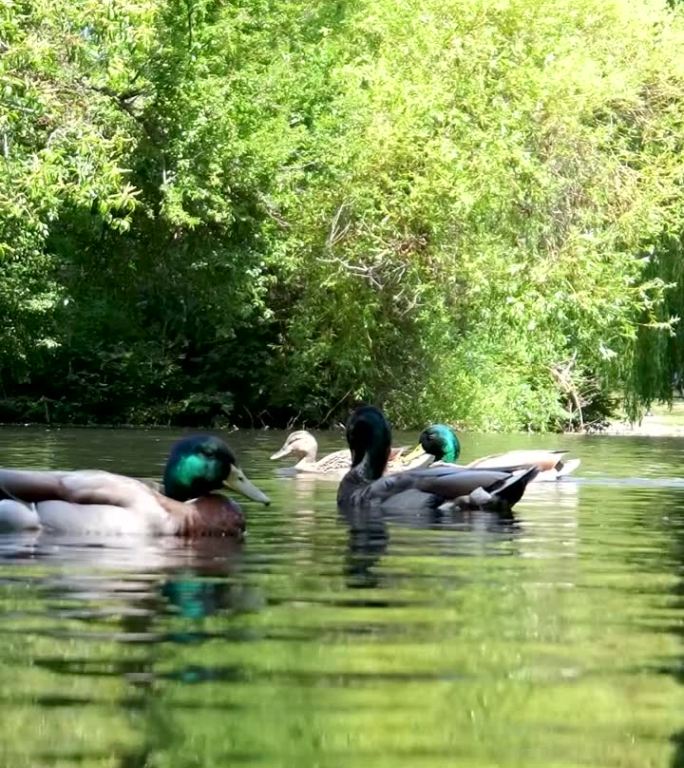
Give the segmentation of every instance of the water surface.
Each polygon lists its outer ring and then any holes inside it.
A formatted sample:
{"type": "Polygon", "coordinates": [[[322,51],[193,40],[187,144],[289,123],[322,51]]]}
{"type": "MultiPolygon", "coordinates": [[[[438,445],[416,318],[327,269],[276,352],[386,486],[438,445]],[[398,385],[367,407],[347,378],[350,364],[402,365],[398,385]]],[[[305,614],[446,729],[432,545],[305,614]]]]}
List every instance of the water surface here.
{"type": "MultiPolygon", "coordinates": [[[[682,604],[684,559],[684,439],[464,435],[463,459],[514,447],[567,445],[583,462],[576,480],[530,487],[511,524],[478,514],[467,520],[341,518],[335,510],[336,483],[278,476],[268,457],[284,440],[282,432],[240,432],[227,435],[247,472],[274,500],[269,510],[247,503],[249,537],[243,545],[212,540],[192,549],[174,542],[111,542],[0,536],[0,764],[10,766],[152,767],[227,766],[355,768],[473,766],[684,766],[684,608],[682,604]]],[[[175,431],[2,429],[0,433],[0,464],[41,468],[99,467],[130,474],[158,477],[175,431]]],[[[341,447],[341,436],[331,433],[321,439],[325,450],[341,447]]],[[[396,442],[411,442],[415,435],[398,435],[396,442]]]]}

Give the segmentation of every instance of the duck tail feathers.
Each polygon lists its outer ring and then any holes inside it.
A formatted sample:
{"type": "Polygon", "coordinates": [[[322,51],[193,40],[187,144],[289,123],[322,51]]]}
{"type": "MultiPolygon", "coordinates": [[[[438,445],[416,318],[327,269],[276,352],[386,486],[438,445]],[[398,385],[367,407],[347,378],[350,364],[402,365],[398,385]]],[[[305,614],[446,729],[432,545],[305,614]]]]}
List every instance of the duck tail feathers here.
{"type": "Polygon", "coordinates": [[[524,493],[527,485],[539,472],[539,467],[533,466],[526,470],[514,473],[511,477],[506,478],[500,481],[494,486],[487,489],[492,496],[500,503],[503,508],[510,509],[520,500],[524,493]]]}
{"type": "Polygon", "coordinates": [[[560,478],[568,475],[575,471],[579,466],[582,460],[578,459],[571,459],[562,463],[557,472],[557,476],[560,478]]]}

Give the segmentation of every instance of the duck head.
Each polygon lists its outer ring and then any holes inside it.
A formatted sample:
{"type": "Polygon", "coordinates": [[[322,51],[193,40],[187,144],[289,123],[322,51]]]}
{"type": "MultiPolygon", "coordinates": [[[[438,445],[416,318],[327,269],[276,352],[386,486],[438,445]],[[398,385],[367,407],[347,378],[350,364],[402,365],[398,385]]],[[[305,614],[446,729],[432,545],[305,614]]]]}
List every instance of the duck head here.
{"type": "Polygon", "coordinates": [[[452,428],[443,424],[434,424],[424,430],[419,437],[420,444],[425,452],[434,456],[437,461],[442,461],[450,463],[455,463],[460,455],[460,443],[456,434],[452,428]]]}
{"type": "Polygon", "coordinates": [[[172,448],[164,471],[164,486],[166,495],[179,501],[185,501],[208,495],[213,491],[221,489],[231,489],[255,501],[268,505],[271,500],[248,479],[238,466],[235,456],[227,445],[219,438],[209,435],[197,435],[181,439],[172,448]]]}
{"type": "Polygon", "coordinates": [[[276,452],[270,456],[270,460],[276,460],[293,454],[300,458],[307,458],[312,461],[315,460],[318,448],[317,442],[314,436],[306,430],[299,430],[290,434],[281,448],[276,452]]]}
{"type": "Polygon", "coordinates": [[[356,408],[352,413],[348,421],[346,429],[346,436],[352,456],[352,467],[357,469],[366,479],[373,480],[381,477],[385,469],[390,454],[391,444],[391,430],[388,422],[383,413],[374,406],[367,405],[356,408]]]}
{"type": "Polygon", "coordinates": [[[427,428],[420,434],[419,443],[411,452],[401,458],[404,464],[409,465],[422,458],[432,457],[432,460],[455,463],[460,455],[460,443],[456,434],[452,428],[443,424],[434,424],[427,428]]]}

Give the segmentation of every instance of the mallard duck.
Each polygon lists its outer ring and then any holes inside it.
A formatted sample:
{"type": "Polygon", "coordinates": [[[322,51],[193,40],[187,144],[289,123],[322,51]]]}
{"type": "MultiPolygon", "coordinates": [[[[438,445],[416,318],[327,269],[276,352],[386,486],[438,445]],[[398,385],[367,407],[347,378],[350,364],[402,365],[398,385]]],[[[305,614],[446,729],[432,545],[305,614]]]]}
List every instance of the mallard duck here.
{"type": "MultiPolygon", "coordinates": [[[[351,454],[349,450],[345,449],[333,452],[317,460],[318,444],[314,435],[305,430],[298,430],[290,434],[281,448],[269,457],[273,461],[292,455],[301,458],[293,468],[296,472],[340,476],[347,472],[351,466],[351,454]]],[[[391,448],[387,469],[387,473],[409,468],[402,464],[400,460],[405,448],[391,448]]],[[[410,467],[423,466],[427,461],[422,455],[414,457],[410,467]]]]}
{"type": "Polygon", "coordinates": [[[527,484],[538,472],[537,466],[518,472],[463,468],[447,465],[405,471],[383,477],[389,455],[391,442],[391,430],[383,412],[373,406],[361,406],[352,413],[347,425],[346,435],[352,456],[352,467],[342,480],[338,489],[337,502],[342,509],[378,504],[390,508],[431,508],[484,509],[507,513],[521,497],[527,484]]]}
{"type": "Polygon", "coordinates": [[[244,528],[244,518],[239,506],[229,498],[212,493],[222,488],[230,488],[257,502],[268,504],[269,498],[249,481],[237,464],[234,454],[222,440],[214,436],[198,435],[182,439],[173,446],[165,467],[163,493],[136,479],[99,470],[63,471],[39,471],[0,469],[0,528],[5,531],[36,529],[68,534],[130,534],[194,536],[213,535],[241,535],[244,528]]]}
{"type": "MultiPolygon", "coordinates": [[[[510,471],[535,466],[540,470],[534,481],[555,481],[573,472],[581,463],[580,459],[565,460],[566,451],[560,450],[534,449],[530,450],[516,450],[477,459],[464,466],[469,468],[492,469],[510,471]]],[[[460,453],[460,443],[456,434],[452,428],[443,424],[434,424],[424,430],[419,437],[419,446],[406,456],[403,460],[415,460],[416,454],[420,454],[421,450],[430,455],[438,462],[455,465],[460,453]]]]}
{"type": "Polygon", "coordinates": [[[281,448],[270,456],[270,460],[277,460],[290,455],[300,458],[293,468],[296,472],[322,474],[336,474],[345,472],[351,467],[351,455],[348,449],[339,450],[326,455],[317,460],[318,446],[316,438],[309,432],[305,430],[299,430],[289,434],[281,448]]]}

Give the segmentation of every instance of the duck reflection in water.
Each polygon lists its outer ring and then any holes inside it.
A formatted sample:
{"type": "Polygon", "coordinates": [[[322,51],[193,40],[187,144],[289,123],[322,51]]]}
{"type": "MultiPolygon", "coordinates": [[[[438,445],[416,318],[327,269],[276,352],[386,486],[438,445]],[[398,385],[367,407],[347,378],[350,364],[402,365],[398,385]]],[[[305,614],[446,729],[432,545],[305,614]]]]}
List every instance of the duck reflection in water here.
{"type": "Polygon", "coordinates": [[[167,601],[166,605],[186,619],[199,620],[218,612],[240,610],[246,607],[243,600],[246,594],[234,580],[224,578],[228,576],[234,576],[240,565],[242,552],[242,542],[208,538],[194,544],[186,565],[182,568],[165,569],[166,579],[160,584],[160,594],[167,601]]]}
{"type": "Polygon", "coordinates": [[[380,579],[374,568],[386,551],[389,539],[386,521],[379,509],[361,509],[341,510],[340,515],[347,525],[349,530],[348,546],[344,566],[344,571],[347,586],[351,588],[373,588],[380,585],[380,579]]]}
{"type": "Polygon", "coordinates": [[[243,542],[229,538],[207,537],[188,542],[167,538],[143,541],[136,537],[100,537],[95,545],[82,537],[46,536],[39,533],[0,536],[0,559],[27,563],[40,561],[51,569],[43,582],[43,589],[61,599],[66,598],[88,604],[74,613],[83,619],[102,619],[105,614],[102,606],[114,603],[111,611],[121,614],[122,631],[151,632],[157,616],[170,609],[189,619],[200,619],[218,611],[242,609],[243,596],[249,604],[253,602],[234,581],[242,563],[243,542]],[[138,616],[130,627],[127,617],[138,616]]]}
{"type": "Polygon", "coordinates": [[[137,537],[114,537],[95,546],[80,537],[10,536],[0,536],[0,559],[39,575],[33,581],[50,621],[45,628],[32,629],[33,634],[46,633],[31,661],[36,670],[44,670],[65,681],[65,704],[71,701],[69,690],[99,691],[104,678],[124,680],[126,684],[120,705],[125,715],[136,714],[129,719],[135,739],[118,754],[117,765],[153,765],[165,750],[172,752],[183,736],[159,681],[170,680],[183,684],[197,684],[216,674],[230,675],[232,669],[229,663],[216,669],[211,663],[193,664],[187,660],[195,658],[188,646],[198,646],[216,638],[216,622],[205,621],[211,614],[250,612],[260,605],[260,594],[242,580],[243,543],[234,539],[210,537],[188,543],[169,538],[144,541],[137,537]],[[90,644],[94,649],[88,653],[79,651],[90,644]]]}
{"type": "Polygon", "coordinates": [[[374,588],[383,586],[383,578],[378,572],[379,563],[388,550],[390,539],[389,522],[394,530],[418,529],[435,531],[438,535],[431,545],[439,555],[456,557],[473,556],[510,556],[518,553],[501,544],[516,540],[523,532],[523,528],[514,517],[501,518],[498,514],[484,511],[453,511],[423,510],[412,513],[389,513],[376,507],[349,508],[339,508],[339,518],[347,525],[349,534],[344,569],[347,586],[351,588],[374,588]]]}

